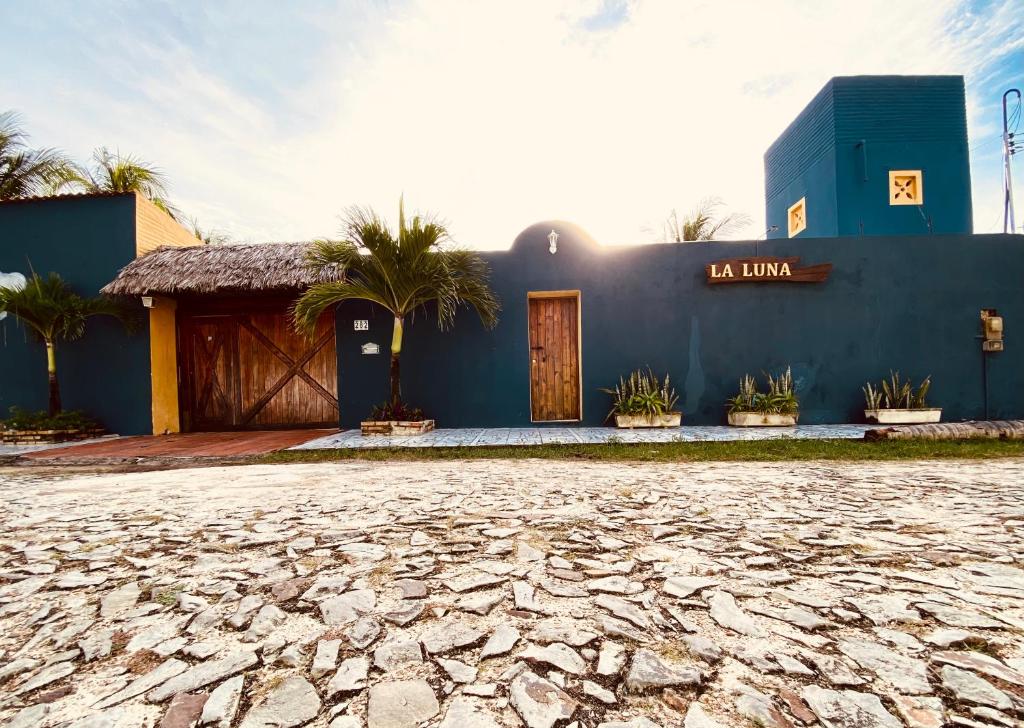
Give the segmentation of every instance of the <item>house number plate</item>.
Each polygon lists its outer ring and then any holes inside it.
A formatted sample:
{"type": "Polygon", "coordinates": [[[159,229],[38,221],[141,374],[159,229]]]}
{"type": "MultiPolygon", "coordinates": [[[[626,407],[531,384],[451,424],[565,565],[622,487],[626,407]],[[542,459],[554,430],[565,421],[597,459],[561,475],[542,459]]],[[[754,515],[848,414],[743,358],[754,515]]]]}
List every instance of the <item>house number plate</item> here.
{"type": "Polygon", "coordinates": [[[368,320],[354,320],[354,331],[367,331],[369,327],[368,326],[368,320]]]}

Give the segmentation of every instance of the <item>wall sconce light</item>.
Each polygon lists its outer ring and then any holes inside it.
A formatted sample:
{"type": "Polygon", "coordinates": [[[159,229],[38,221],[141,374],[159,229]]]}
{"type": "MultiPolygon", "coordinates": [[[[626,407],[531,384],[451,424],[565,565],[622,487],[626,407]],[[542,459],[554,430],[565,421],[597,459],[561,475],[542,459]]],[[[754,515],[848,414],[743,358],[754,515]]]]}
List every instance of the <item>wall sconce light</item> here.
{"type": "Polygon", "coordinates": [[[143,307],[148,308],[154,308],[154,301],[153,297],[149,296],[142,296],[141,300],[143,307]]]}
{"type": "Polygon", "coordinates": [[[557,251],[557,243],[559,236],[557,232],[553,228],[548,236],[549,246],[549,251],[553,256],[557,251]]]}

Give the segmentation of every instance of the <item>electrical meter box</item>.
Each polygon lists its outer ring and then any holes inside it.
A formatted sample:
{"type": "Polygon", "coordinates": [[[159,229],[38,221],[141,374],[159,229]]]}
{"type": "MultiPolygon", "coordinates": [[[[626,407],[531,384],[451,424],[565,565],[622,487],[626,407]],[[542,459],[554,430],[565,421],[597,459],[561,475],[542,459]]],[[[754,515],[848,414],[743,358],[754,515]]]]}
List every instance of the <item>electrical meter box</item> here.
{"type": "Polygon", "coordinates": [[[999,352],[1004,350],[1004,343],[1003,339],[1004,325],[1003,318],[999,316],[996,309],[982,309],[980,315],[983,330],[982,343],[982,349],[986,352],[999,352]]]}

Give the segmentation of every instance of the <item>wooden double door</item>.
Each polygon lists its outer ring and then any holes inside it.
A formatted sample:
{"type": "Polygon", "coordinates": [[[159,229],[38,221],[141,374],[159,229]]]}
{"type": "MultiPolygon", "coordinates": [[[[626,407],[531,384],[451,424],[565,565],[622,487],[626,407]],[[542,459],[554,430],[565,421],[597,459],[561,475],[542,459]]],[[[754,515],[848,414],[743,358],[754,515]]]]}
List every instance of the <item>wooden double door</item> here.
{"type": "Polygon", "coordinates": [[[311,339],[294,332],[285,305],[260,307],[236,304],[232,305],[178,310],[179,398],[183,431],[205,431],[327,426],[336,427],[338,423],[337,364],[333,315],[324,315],[311,339]]]}
{"type": "Polygon", "coordinates": [[[579,421],[581,417],[581,375],[580,352],[580,297],[578,291],[553,291],[549,292],[531,292],[528,296],[528,321],[529,325],[531,421],[579,421]]]}

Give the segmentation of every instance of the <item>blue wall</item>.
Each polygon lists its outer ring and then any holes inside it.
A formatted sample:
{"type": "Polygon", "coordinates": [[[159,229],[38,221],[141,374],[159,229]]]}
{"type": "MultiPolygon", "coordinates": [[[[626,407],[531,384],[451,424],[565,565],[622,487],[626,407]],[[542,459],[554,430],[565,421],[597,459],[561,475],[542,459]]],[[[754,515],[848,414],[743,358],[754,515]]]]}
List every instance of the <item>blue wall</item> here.
{"type": "Polygon", "coordinates": [[[964,82],[962,76],[861,76],[832,78],[765,153],[766,225],[778,227],[769,238],[787,238],[786,214],[789,206],[806,196],[809,226],[800,236],[817,237],[872,235],[915,235],[931,233],[969,233],[973,231],[964,82]],[[888,171],[907,169],[923,171],[924,204],[920,206],[890,206],[888,199],[888,171]]]}
{"type": "MultiPolygon", "coordinates": [[[[559,221],[531,226],[518,237],[511,251],[486,254],[504,310],[498,328],[487,332],[471,312],[460,314],[453,331],[441,333],[430,315],[419,315],[408,329],[403,354],[403,391],[407,401],[437,418],[439,426],[529,426],[529,355],[527,339],[527,291],[579,289],[582,293],[583,424],[601,425],[609,408],[609,397],[599,391],[633,369],[647,365],[673,376],[686,423],[724,424],[725,402],[744,373],[776,372],[791,364],[798,385],[802,423],[863,422],[862,383],[884,377],[892,367],[916,379],[933,375],[932,402],[943,407],[946,421],[984,416],[979,309],[997,307],[1007,322],[1007,351],[990,356],[990,417],[1024,417],[1024,349],[1014,332],[1024,325],[1024,245],[1019,237],[1001,235],[872,237],[851,241],[806,238],[754,242],[716,242],[613,248],[598,247],[579,228],[559,221]],[[708,286],[703,265],[714,260],[755,255],[799,255],[805,264],[833,262],[831,278],[823,284],[741,284],[708,286]],[[556,256],[548,253],[547,233],[554,227],[561,235],[556,256]]],[[[388,352],[392,322],[388,313],[371,304],[349,303],[337,309],[341,425],[353,427],[388,394],[388,352]],[[380,344],[380,355],[360,355],[360,345],[368,340],[380,344]],[[352,319],[369,318],[370,332],[353,332],[352,319]]]]}
{"type": "MultiPolygon", "coordinates": [[[[1024,247],[1019,236],[934,235],[700,243],[613,248],[598,246],[580,229],[567,223],[551,222],[531,226],[519,236],[511,250],[486,254],[504,310],[498,328],[486,332],[471,311],[460,313],[454,331],[439,332],[430,312],[418,314],[408,325],[403,361],[405,397],[447,426],[529,426],[528,291],[580,289],[584,424],[602,424],[609,406],[608,396],[598,391],[632,369],[647,365],[673,376],[687,423],[723,423],[725,403],[743,374],[794,368],[805,422],[861,421],[863,381],[880,379],[893,367],[916,379],[933,375],[932,399],[950,421],[984,416],[978,313],[981,308],[998,308],[1007,322],[1007,351],[989,356],[989,417],[1024,417],[1024,349],[1015,333],[1024,323],[1024,247]],[[805,264],[833,262],[834,272],[825,284],[743,284],[708,286],[702,269],[710,260],[755,255],[799,255],[805,264]],[[547,236],[553,227],[561,234],[556,255],[549,254],[547,236]]],[[[92,295],[134,256],[134,202],[131,196],[0,203],[0,271],[28,271],[27,256],[38,272],[58,271],[82,294],[92,295]]],[[[87,410],[122,435],[149,432],[151,402],[146,328],[129,337],[115,321],[91,320],[85,338],[57,350],[65,407],[87,410]]],[[[337,317],[341,423],[352,427],[388,395],[388,350],[392,326],[390,314],[369,303],[351,302],[338,307],[337,317]],[[361,355],[359,346],[370,340],[381,346],[379,355],[361,355]],[[369,319],[370,332],[353,332],[352,320],[369,319]]],[[[0,323],[0,412],[14,404],[39,410],[47,405],[44,349],[11,317],[0,323]]]]}
{"type": "MultiPolygon", "coordinates": [[[[56,271],[82,296],[95,296],[135,255],[135,197],[131,194],[115,196],[86,196],[0,203],[0,272],[19,272],[29,277],[29,263],[41,276],[56,271]]],[[[137,434],[151,432],[151,407],[148,329],[143,318],[136,334],[129,336],[119,322],[103,317],[89,320],[84,338],[57,346],[57,365],[64,409],[80,409],[99,419],[110,431],[122,434],[137,434]]],[[[0,419],[15,405],[32,410],[46,409],[48,395],[45,350],[42,344],[11,315],[0,323],[0,419]]]]}
{"type": "Polygon", "coordinates": [[[764,154],[765,180],[766,221],[769,238],[787,237],[787,210],[802,198],[807,198],[808,224],[807,236],[832,237],[838,235],[836,188],[835,116],[833,92],[833,81],[830,81],[808,104],[764,154]]]}

